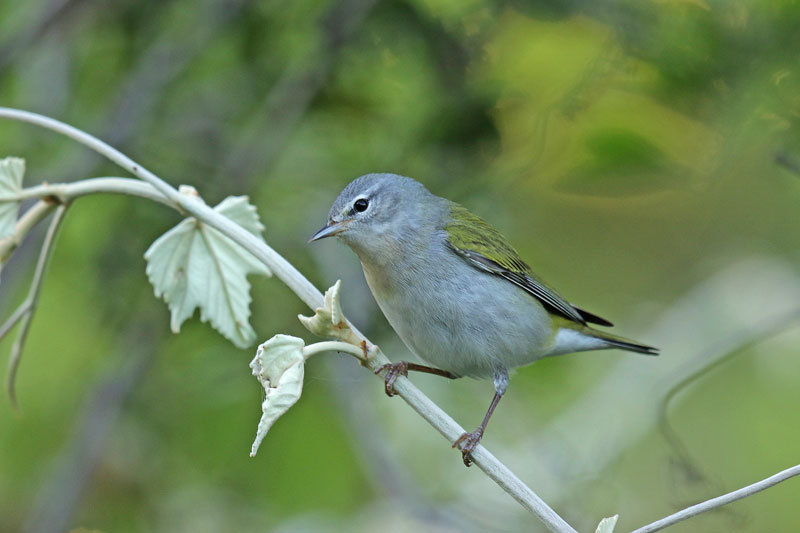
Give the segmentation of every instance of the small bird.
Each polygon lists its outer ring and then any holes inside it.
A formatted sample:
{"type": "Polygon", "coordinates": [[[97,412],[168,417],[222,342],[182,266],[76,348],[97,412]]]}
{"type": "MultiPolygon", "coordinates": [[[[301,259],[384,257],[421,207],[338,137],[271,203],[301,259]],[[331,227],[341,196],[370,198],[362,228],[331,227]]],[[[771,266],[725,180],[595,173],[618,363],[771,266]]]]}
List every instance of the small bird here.
{"type": "Polygon", "coordinates": [[[358,255],[373,296],[393,329],[412,352],[434,367],[404,361],[383,366],[375,373],[385,372],[385,391],[390,396],[394,395],[393,384],[399,375],[407,376],[409,370],[426,372],[453,379],[465,376],[493,378],[495,394],[485,417],[475,431],[462,434],[452,447],[460,447],[465,466],[471,466],[471,454],[481,439],[492,414],[509,385],[509,370],[545,357],[581,351],[615,348],[656,356],[658,349],[591,328],[588,323],[611,327],[612,323],[569,303],[536,275],[498,231],[460,205],[430,193],[422,184],[410,178],[388,173],[362,175],[346,186],[331,207],[326,225],[312,236],[309,242],[336,235],[358,255]]]}

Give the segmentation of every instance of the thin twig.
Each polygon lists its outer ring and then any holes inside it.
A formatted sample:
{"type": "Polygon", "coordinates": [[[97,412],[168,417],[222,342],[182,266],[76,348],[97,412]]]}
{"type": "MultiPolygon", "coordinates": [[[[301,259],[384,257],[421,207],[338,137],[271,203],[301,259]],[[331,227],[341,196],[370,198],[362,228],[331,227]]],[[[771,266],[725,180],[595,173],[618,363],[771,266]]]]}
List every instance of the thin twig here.
{"type": "Polygon", "coordinates": [[[692,506],[652,523],[635,530],[631,533],[650,533],[655,532],[697,515],[747,497],[771,487],[794,476],[800,475],[800,465],[796,465],[767,478],[737,490],[692,506]]]}
{"type": "Polygon", "coordinates": [[[117,177],[97,177],[84,179],[78,181],[65,183],[45,183],[22,189],[19,193],[12,195],[0,195],[0,202],[9,201],[19,201],[34,198],[54,198],[63,204],[80,197],[101,193],[117,194],[140,197],[161,203],[170,207],[177,208],[175,204],[168,200],[151,185],[138,179],[117,177]]]}
{"type": "Polygon", "coordinates": [[[19,332],[11,351],[8,366],[6,385],[11,405],[16,410],[18,406],[15,389],[16,376],[33,316],[35,312],[44,276],[49,259],[51,256],[56,236],[68,207],[68,203],[59,205],[47,231],[37,263],[34,274],[26,301],[27,305],[19,332]]]}
{"type": "Polygon", "coordinates": [[[0,240],[0,264],[4,263],[11,255],[28,234],[39,222],[45,218],[56,208],[56,204],[44,200],[40,200],[24,213],[16,223],[14,233],[0,240]]]}
{"type": "Polygon", "coordinates": [[[26,299],[3,324],[0,328],[0,340],[2,340],[5,336],[16,324],[25,314],[28,310],[30,306],[30,302],[26,299]]]}
{"type": "MultiPolygon", "coordinates": [[[[157,176],[117,150],[96,138],[78,129],[51,118],[20,110],[0,107],[0,116],[34,124],[64,135],[94,150],[153,186],[166,198],[196,218],[217,229],[247,250],[266,265],[305,303],[313,310],[323,305],[323,296],[295,267],[261,240],[237,224],[210,208],[197,198],[182,194],[157,176]]],[[[557,532],[575,533],[574,529],[570,526],[514,474],[481,445],[473,453],[474,463],[502,488],[543,522],[548,529],[557,532]]],[[[416,411],[452,443],[465,431],[459,425],[410,382],[407,378],[401,377],[395,382],[395,391],[416,411]]],[[[380,353],[369,362],[375,368],[388,362],[387,358],[380,353]]],[[[369,341],[351,325],[353,332],[370,345],[369,341]]]]}

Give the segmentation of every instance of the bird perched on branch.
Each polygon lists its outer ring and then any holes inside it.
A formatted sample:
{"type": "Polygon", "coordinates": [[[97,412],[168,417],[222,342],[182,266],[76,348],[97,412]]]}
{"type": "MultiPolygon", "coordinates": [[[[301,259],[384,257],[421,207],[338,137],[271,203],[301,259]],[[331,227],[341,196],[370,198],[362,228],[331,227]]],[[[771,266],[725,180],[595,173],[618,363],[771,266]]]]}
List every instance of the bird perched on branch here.
{"type": "Polygon", "coordinates": [[[536,276],[502,235],[486,222],[460,205],[430,193],[422,184],[410,178],[392,174],[369,174],[353,180],[339,195],[329,212],[327,224],[310,238],[311,242],[334,235],[345,243],[359,256],[369,286],[380,308],[393,328],[411,351],[432,366],[401,362],[385,365],[385,390],[391,397],[396,378],[412,369],[451,378],[465,377],[493,377],[495,395],[483,420],[475,431],[464,434],[452,445],[460,447],[465,465],[471,465],[471,454],[481,439],[492,414],[508,386],[510,369],[531,363],[544,357],[580,351],[616,348],[651,355],[659,354],[655,348],[598,330],[588,325],[612,326],[610,322],[571,304],[536,276]]]}

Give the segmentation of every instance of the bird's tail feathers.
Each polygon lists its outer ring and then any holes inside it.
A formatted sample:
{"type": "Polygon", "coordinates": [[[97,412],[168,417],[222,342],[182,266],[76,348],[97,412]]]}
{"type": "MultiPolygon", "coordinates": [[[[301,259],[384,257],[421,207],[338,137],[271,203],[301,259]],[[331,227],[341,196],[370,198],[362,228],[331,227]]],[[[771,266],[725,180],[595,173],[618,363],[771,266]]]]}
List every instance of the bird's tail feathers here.
{"type": "Polygon", "coordinates": [[[648,355],[658,355],[660,349],[637,342],[629,339],[593,329],[590,329],[587,333],[596,338],[604,341],[611,347],[648,355]]]}

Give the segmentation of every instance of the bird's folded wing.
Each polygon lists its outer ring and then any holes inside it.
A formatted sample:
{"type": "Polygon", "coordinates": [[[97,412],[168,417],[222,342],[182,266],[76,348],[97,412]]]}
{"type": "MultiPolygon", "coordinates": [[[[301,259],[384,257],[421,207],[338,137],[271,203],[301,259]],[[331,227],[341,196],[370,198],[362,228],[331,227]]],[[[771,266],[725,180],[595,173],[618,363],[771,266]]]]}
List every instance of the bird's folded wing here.
{"type": "Polygon", "coordinates": [[[573,306],[537,277],[501,234],[486,222],[458,204],[452,206],[452,219],[445,227],[447,245],[460,256],[477,268],[502,277],[515,284],[541,301],[549,310],[578,323],[586,325],[586,321],[608,326],[612,325],[607,320],[573,306]]]}

